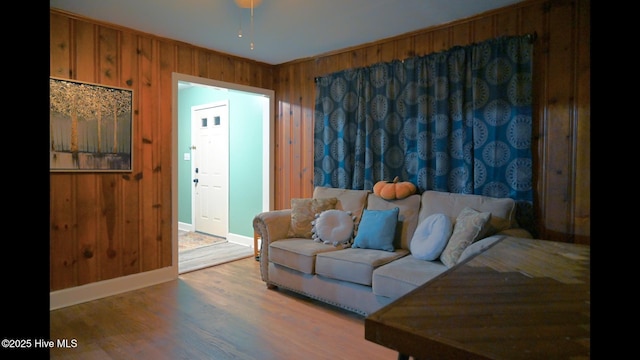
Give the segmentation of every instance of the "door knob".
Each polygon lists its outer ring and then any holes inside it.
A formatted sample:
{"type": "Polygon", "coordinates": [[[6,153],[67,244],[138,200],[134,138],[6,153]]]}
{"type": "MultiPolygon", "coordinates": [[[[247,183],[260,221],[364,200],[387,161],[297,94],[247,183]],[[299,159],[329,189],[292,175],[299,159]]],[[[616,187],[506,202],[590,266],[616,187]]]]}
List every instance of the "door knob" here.
{"type": "Polygon", "coordinates": [[[193,179],[194,184],[195,183],[198,183],[198,179],[193,179]]]}

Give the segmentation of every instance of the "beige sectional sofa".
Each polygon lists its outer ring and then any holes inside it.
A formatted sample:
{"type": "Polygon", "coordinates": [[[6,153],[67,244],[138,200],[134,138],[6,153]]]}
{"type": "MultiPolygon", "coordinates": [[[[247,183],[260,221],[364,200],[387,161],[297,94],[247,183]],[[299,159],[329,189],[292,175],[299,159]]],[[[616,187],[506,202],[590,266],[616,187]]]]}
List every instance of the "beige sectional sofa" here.
{"type": "Polygon", "coordinates": [[[312,199],[308,199],[306,213],[292,201],[292,209],[268,211],[256,215],[253,221],[254,229],[261,239],[260,254],[260,266],[262,279],[270,289],[283,288],[365,316],[379,309],[466,259],[482,251],[504,236],[511,236],[531,238],[531,234],[518,226],[515,220],[515,201],[511,199],[432,191],[428,191],[397,200],[385,200],[370,191],[315,187],[312,199]],[[328,208],[341,210],[351,214],[355,224],[353,232],[355,238],[351,245],[336,245],[315,240],[308,231],[298,233],[292,229],[306,223],[294,221],[315,212],[314,218],[328,208]],[[368,231],[360,226],[366,212],[381,214],[398,207],[393,239],[393,251],[357,246],[368,231]],[[451,234],[444,232],[439,235],[448,239],[442,254],[430,244],[430,249],[439,255],[435,259],[425,260],[411,253],[411,241],[417,242],[432,241],[434,230],[430,234],[424,225],[434,218],[449,218],[451,234]]]}

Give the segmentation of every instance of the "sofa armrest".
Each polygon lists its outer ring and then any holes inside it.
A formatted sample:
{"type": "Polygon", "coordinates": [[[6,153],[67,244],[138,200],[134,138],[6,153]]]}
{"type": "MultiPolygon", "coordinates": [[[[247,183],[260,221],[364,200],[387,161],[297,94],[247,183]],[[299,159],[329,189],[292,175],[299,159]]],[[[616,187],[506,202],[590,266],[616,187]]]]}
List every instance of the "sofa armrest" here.
{"type": "Polygon", "coordinates": [[[474,256],[479,253],[484,251],[491,246],[497,241],[503,238],[508,237],[512,237],[527,238],[532,239],[533,237],[530,232],[525,229],[521,228],[509,228],[501,231],[491,236],[484,238],[473,243],[466,248],[461,255],[458,261],[458,264],[464,260],[474,256]]]}
{"type": "Polygon", "coordinates": [[[460,263],[484,251],[491,246],[496,242],[504,238],[504,235],[491,235],[493,236],[486,237],[473,243],[466,248],[462,253],[457,263],[460,263]]]}
{"type": "Polygon", "coordinates": [[[263,212],[256,215],[253,220],[253,225],[254,229],[261,237],[263,243],[270,243],[270,242],[286,238],[288,233],[291,222],[291,209],[285,209],[283,210],[276,210],[263,212]]]}
{"type": "Polygon", "coordinates": [[[284,209],[282,210],[275,210],[263,212],[256,215],[253,220],[253,225],[254,231],[261,237],[260,248],[260,267],[262,280],[268,283],[268,245],[273,242],[282,239],[287,238],[289,229],[291,222],[291,209],[284,209]]]}
{"type": "Polygon", "coordinates": [[[523,228],[522,228],[514,227],[516,228],[511,228],[503,230],[497,233],[496,235],[502,235],[515,237],[522,238],[528,238],[532,239],[533,235],[527,230],[523,228]]]}

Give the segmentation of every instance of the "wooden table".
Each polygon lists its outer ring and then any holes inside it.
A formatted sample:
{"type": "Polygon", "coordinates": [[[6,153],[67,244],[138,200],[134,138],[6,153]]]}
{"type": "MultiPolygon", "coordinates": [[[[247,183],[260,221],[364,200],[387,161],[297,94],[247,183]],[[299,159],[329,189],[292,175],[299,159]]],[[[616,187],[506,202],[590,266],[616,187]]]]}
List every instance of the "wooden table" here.
{"type": "Polygon", "coordinates": [[[590,246],[540,240],[505,237],[481,254],[455,267],[376,312],[365,319],[365,339],[398,351],[400,359],[468,359],[590,359],[590,246]]]}

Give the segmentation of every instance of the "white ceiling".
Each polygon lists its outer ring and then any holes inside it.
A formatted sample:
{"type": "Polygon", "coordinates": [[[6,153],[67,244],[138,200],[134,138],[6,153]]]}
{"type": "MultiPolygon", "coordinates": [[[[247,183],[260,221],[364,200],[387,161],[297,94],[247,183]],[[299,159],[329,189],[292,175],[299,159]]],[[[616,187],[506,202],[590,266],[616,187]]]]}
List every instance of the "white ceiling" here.
{"type": "Polygon", "coordinates": [[[298,59],[310,58],[330,52],[368,43],[438,25],[523,1],[521,0],[303,0],[264,0],[254,10],[254,29],[253,34],[254,50],[250,50],[250,9],[240,9],[233,0],[50,0],[50,7],[55,8],[97,20],[180,41],[193,45],[274,65],[298,59]],[[240,26],[245,34],[241,39],[237,36],[240,26]]]}

